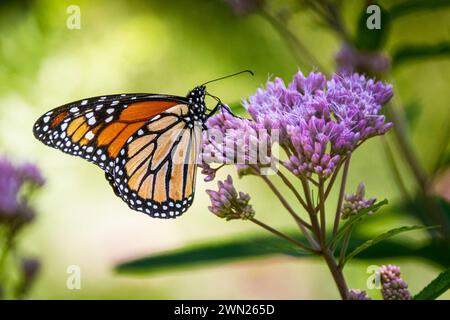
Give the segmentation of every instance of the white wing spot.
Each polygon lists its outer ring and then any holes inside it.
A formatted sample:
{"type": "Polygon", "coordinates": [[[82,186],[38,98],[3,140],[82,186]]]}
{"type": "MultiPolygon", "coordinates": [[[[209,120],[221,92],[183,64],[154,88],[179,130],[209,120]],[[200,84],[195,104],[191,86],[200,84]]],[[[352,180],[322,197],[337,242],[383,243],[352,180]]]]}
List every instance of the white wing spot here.
{"type": "Polygon", "coordinates": [[[90,140],[94,138],[95,135],[94,134],[92,131],[88,131],[90,132],[86,133],[85,138],[86,136],[86,139],[90,140]]]}

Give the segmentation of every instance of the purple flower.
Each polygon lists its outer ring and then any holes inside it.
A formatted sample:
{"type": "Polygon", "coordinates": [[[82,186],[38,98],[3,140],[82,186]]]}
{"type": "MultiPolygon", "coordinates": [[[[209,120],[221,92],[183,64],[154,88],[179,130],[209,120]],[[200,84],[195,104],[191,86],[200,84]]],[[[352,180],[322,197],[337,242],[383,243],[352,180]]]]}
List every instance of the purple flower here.
{"type": "Polygon", "coordinates": [[[244,163],[237,163],[246,170],[245,164],[251,162],[259,167],[272,161],[270,147],[276,139],[290,157],[283,164],[295,175],[310,176],[314,174],[326,179],[334,172],[340,161],[366,140],[374,136],[386,133],[392,126],[381,113],[382,106],[387,103],[392,96],[392,87],[357,74],[335,75],[328,81],[322,73],[312,73],[305,77],[300,70],[287,86],[280,77],[268,82],[265,89],[261,89],[242,103],[251,116],[252,120],[235,117],[225,110],[210,118],[207,124],[208,128],[215,130],[224,137],[219,141],[213,138],[204,140],[204,153],[210,162],[235,163],[237,158],[228,154],[243,154],[244,163]],[[267,145],[269,150],[264,156],[255,155],[254,146],[267,145]]]}
{"type": "Polygon", "coordinates": [[[0,211],[4,214],[11,214],[18,210],[20,205],[18,196],[20,189],[22,185],[22,180],[18,174],[16,169],[10,161],[4,158],[0,158],[0,211]]]}
{"type": "Polygon", "coordinates": [[[327,82],[327,98],[333,111],[335,119],[346,126],[347,134],[354,134],[358,143],[363,141],[368,138],[386,133],[391,127],[393,123],[386,123],[384,116],[380,114],[382,106],[392,97],[392,87],[384,85],[380,82],[376,82],[363,76],[356,74],[347,76],[334,75],[331,80],[327,82]]]}
{"type": "Polygon", "coordinates": [[[35,278],[40,268],[40,263],[38,259],[34,258],[24,258],[22,261],[22,269],[24,278],[26,282],[32,282],[35,278]]]}
{"type": "Polygon", "coordinates": [[[340,161],[340,156],[336,154],[332,154],[328,151],[332,146],[332,142],[342,129],[339,125],[332,122],[327,122],[323,119],[312,116],[308,122],[303,121],[297,126],[288,126],[287,130],[293,148],[295,152],[288,160],[284,162],[285,166],[296,175],[310,176],[313,172],[322,177],[328,177],[333,171],[336,165],[340,161]]]}
{"type": "Polygon", "coordinates": [[[34,258],[23,258],[21,263],[22,271],[21,269],[22,275],[22,280],[18,288],[16,289],[17,291],[18,298],[22,298],[27,294],[35,280],[37,275],[39,272],[41,265],[38,259],[34,258]]]}
{"type": "Polygon", "coordinates": [[[384,300],[411,300],[412,298],[408,290],[407,291],[408,286],[404,280],[400,276],[400,267],[393,265],[384,265],[379,268],[378,273],[379,274],[382,286],[382,295],[384,300]]]}
{"type": "Polygon", "coordinates": [[[346,219],[356,214],[361,210],[367,208],[371,206],[376,202],[376,198],[372,198],[368,199],[365,198],[365,185],[361,182],[358,186],[356,193],[352,194],[346,194],[344,200],[342,211],[342,219],[346,219]]]}
{"type": "MultiPolygon", "coordinates": [[[[249,165],[260,166],[268,166],[271,162],[271,135],[257,123],[248,119],[240,118],[233,115],[225,108],[220,113],[209,119],[207,123],[208,129],[204,134],[202,156],[202,160],[207,163],[235,164],[247,169],[249,165]]],[[[211,177],[212,171],[209,169],[205,169],[204,173],[211,177]]]]}
{"type": "Polygon", "coordinates": [[[14,221],[20,223],[25,223],[31,221],[34,217],[35,214],[33,209],[28,206],[27,199],[28,194],[24,190],[24,186],[29,184],[34,187],[42,186],[44,180],[38,168],[32,164],[28,164],[17,166],[13,165],[7,158],[0,158],[0,222],[9,222],[14,221]]]}
{"type": "Polygon", "coordinates": [[[367,294],[366,292],[358,289],[350,289],[348,293],[348,299],[351,300],[371,300],[371,299],[367,294]]]}
{"type": "Polygon", "coordinates": [[[336,55],[335,58],[337,65],[338,73],[350,73],[357,72],[377,75],[385,73],[390,69],[390,62],[389,57],[384,54],[380,52],[365,51],[361,51],[348,44],[344,44],[340,50],[336,55]]]}
{"type": "Polygon", "coordinates": [[[227,220],[238,219],[246,220],[251,218],[256,214],[249,203],[251,197],[247,194],[242,192],[237,192],[233,184],[232,178],[229,174],[226,180],[218,182],[219,191],[209,190],[206,191],[211,200],[211,206],[208,207],[210,211],[219,217],[227,220]]]}
{"type": "Polygon", "coordinates": [[[264,1],[262,0],[224,0],[227,4],[231,6],[233,10],[236,15],[243,15],[251,13],[257,11],[263,5],[264,1]]]}
{"type": "Polygon", "coordinates": [[[39,168],[35,165],[31,163],[26,163],[24,164],[18,168],[18,173],[22,179],[24,181],[28,181],[38,186],[42,186],[45,182],[45,180],[39,168]]]}
{"type": "Polygon", "coordinates": [[[201,174],[205,175],[204,181],[207,182],[214,180],[216,173],[217,169],[213,169],[208,163],[202,161],[198,166],[202,169],[201,172],[201,174]]]}

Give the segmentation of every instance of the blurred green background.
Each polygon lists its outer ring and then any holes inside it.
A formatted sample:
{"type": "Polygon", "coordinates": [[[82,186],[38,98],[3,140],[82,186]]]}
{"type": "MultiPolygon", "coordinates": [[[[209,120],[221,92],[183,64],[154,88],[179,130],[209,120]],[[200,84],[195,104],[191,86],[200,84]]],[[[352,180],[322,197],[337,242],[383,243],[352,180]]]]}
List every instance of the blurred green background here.
{"type": "MultiPolygon", "coordinates": [[[[55,1],[2,1],[0,5],[0,151],[15,159],[35,161],[42,169],[47,180],[46,186],[35,200],[39,213],[35,223],[26,229],[22,238],[23,251],[41,258],[42,270],[29,297],[36,299],[134,298],[153,299],[300,299],[337,298],[337,291],[324,263],[316,259],[296,259],[285,255],[138,277],[113,273],[113,266],[120,261],[204,241],[212,241],[265,233],[244,222],[224,222],[210,213],[205,189],[215,187],[215,183],[204,183],[199,176],[195,202],[189,211],[179,219],[167,221],[157,220],[132,211],[113,193],[100,170],[87,162],[46,147],[34,139],[31,126],[41,114],[54,107],[85,97],[124,92],[153,92],[184,95],[196,85],[211,79],[245,69],[254,70],[255,77],[243,76],[209,86],[209,91],[231,105],[249,96],[273,74],[289,80],[299,67],[307,74],[311,67],[299,66],[286,45],[269,23],[258,15],[237,16],[224,1],[55,1]],[[70,264],[81,267],[81,290],[70,290],[66,288],[67,268],[70,264]],[[67,7],[74,4],[81,8],[81,29],[70,30],[66,27],[67,7]]],[[[403,104],[418,103],[423,106],[411,137],[425,166],[431,166],[442,136],[448,126],[450,91],[450,59],[437,58],[416,61],[393,70],[391,79],[395,93],[403,104]]],[[[367,195],[394,202],[400,198],[378,139],[374,138],[357,151],[352,160],[348,189],[353,191],[361,180],[367,184],[367,195]]],[[[407,15],[392,27],[386,50],[393,50],[402,42],[425,44],[450,40],[450,8],[407,15]]],[[[367,266],[390,263],[401,265],[403,277],[415,294],[442,270],[425,259],[399,259],[353,261],[345,271],[350,287],[366,289],[367,266]]],[[[334,55],[341,46],[333,32],[317,24],[308,12],[298,11],[292,18],[292,27],[314,55],[328,71],[334,70],[334,55]]],[[[237,180],[238,187],[252,194],[252,203],[260,219],[283,229],[293,224],[266,187],[253,177],[237,180]]],[[[362,228],[369,235],[403,224],[418,224],[414,217],[400,216],[390,211],[362,228]]],[[[349,1],[344,7],[345,22],[353,26],[361,10],[360,1],[349,1]]],[[[406,242],[426,237],[425,233],[411,233],[401,238],[406,242]]],[[[371,296],[379,296],[376,290],[367,290],[371,296]]],[[[235,171],[221,171],[220,178],[235,171]]],[[[441,298],[450,298],[449,292],[441,298]]]]}

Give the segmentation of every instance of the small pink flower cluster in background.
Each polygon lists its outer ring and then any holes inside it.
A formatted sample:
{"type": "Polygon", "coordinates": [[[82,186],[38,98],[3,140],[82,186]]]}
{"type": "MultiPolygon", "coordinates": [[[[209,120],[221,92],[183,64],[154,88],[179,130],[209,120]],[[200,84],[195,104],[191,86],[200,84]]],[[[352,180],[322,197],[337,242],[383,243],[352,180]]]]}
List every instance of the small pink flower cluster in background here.
{"type": "Polygon", "coordinates": [[[230,5],[233,10],[234,14],[239,15],[244,15],[252,13],[260,9],[264,1],[262,0],[225,0],[223,1],[230,5]]]}
{"type": "Polygon", "coordinates": [[[366,292],[358,289],[350,289],[348,295],[348,300],[371,300],[371,299],[367,294],[366,292]]]}
{"type": "MultiPolygon", "coordinates": [[[[410,300],[412,299],[411,295],[408,290],[408,286],[406,282],[400,277],[400,267],[393,265],[382,265],[377,272],[377,277],[381,283],[381,290],[382,296],[384,300],[410,300]]],[[[371,300],[371,299],[366,292],[358,289],[350,289],[348,293],[348,299],[351,300],[371,300]]]]}
{"type": "Polygon", "coordinates": [[[337,69],[339,73],[347,73],[360,72],[370,74],[382,74],[388,72],[391,66],[389,57],[381,52],[375,51],[361,51],[348,44],[344,44],[340,50],[336,55],[335,58],[337,65],[337,69]]]}
{"type": "Polygon", "coordinates": [[[408,286],[406,282],[400,277],[400,267],[393,265],[384,265],[380,267],[379,272],[380,279],[382,286],[382,295],[384,300],[410,300],[412,299],[411,295],[408,290],[408,286]]]}

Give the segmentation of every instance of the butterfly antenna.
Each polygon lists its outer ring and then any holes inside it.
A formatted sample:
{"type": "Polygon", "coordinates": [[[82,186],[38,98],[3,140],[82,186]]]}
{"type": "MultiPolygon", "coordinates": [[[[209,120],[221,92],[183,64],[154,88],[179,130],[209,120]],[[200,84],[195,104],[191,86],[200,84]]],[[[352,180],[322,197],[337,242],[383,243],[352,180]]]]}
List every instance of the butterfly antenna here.
{"type": "Polygon", "coordinates": [[[250,70],[245,70],[232,74],[215,79],[208,81],[202,84],[201,86],[203,86],[210,83],[221,80],[235,76],[236,76],[243,73],[248,73],[252,75],[253,77],[254,73],[250,70]]]}
{"type": "Polygon", "coordinates": [[[205,93],[208,97],[209,96],[218,102],[218,104],[222,104],[221,99],[218,97],[209,93],[210,92],[205,91],[205,93]]]}

